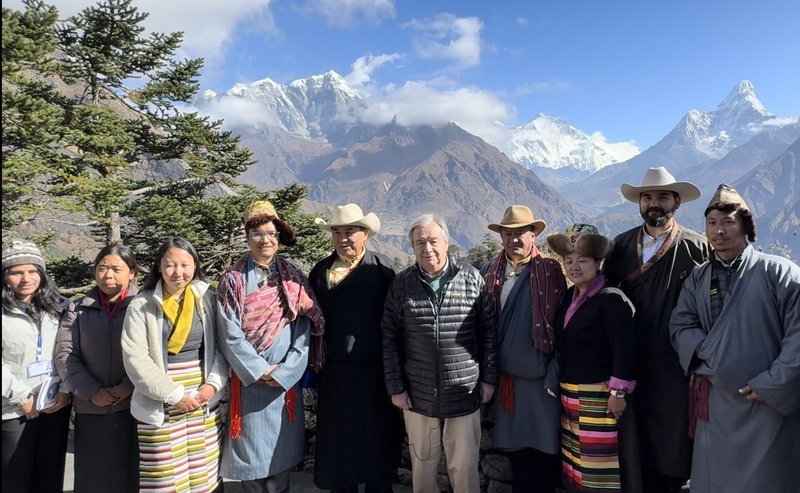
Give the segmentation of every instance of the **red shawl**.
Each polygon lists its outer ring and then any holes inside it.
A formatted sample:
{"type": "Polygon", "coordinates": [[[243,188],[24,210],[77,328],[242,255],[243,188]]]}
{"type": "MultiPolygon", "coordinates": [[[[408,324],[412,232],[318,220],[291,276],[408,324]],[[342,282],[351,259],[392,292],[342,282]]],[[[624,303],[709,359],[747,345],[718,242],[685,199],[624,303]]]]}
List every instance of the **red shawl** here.
{"type": "MultiPolygon", "coordinates": [[[[292,322],[299,316],[306,316],[312,322],[311,337],[311,354],[309,366],[317,372],[324,362],[324,349],[323,345],[324,321],[321,310],[301,271],[280,256],[274,257],[281,283],[278,289],[271,289],[266,283],[260,290],[247,294],[246,289],[247,264],[249,255],[245,255],[224,275],[219,285],[218,296],[223,309],[241,321],[243,334],[259,353],[269,347],[286,324],[292,322]]],[[[239,438],[241,430],[241,383],[235,372],[231,371],[231,438],[239,438]]],[[[294,405],[295,394],[293,388],[287,391],[285,401],[291,422],[295,420],[294,405]]]]}
{"type": "MultiPolygon", "coordinates": [[[[534,347],[543,353],[550,354],[554,351],[555,333],[552,323],[566,286],[562,270],[558,263],[540,251],[534,244],[532,248],[530,270],[532,322],[531,330],[534,347]]],[[[501,251],[489,266],[486,275],[486,282],[494,301],[498,318],[501,312],[500,297],[504,280],[507,260],[505,252],[501,251]]],[[[513,411],[513,379],[510,374],[502,373],[500,387],[500,397],[502,405],[507,412],[513,411]]]]}

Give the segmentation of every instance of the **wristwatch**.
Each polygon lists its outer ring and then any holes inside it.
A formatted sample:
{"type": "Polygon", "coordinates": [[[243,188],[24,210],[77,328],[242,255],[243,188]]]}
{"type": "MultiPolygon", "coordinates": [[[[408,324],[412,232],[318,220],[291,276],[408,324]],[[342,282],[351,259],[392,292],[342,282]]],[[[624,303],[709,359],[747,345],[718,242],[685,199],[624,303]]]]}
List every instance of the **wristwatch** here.
{"type": "Polygon", "coordinates": [[[622,390],[610,389],[609,392],[611,396],[618,398],[625,398],[626,394],[626,392],[622,390]]]}

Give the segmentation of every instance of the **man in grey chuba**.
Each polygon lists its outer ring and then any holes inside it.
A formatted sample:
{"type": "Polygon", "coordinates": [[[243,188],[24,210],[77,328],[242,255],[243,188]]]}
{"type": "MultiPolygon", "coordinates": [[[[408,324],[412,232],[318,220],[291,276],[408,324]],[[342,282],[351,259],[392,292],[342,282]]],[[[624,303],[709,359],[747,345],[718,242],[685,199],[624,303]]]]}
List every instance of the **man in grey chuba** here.
{"type": "Polygon", "coordinates": [[[671,341],[679,355],[682,368],[692,377],[690,405],[690,429],[694,434],[694,450],[691,474],[691,491],[703,493],[754,493],[761,492],[790,493],[800,491],[800,473],[796,467],[800,452],[800,267],[789,260],[757,251],[747,242],[756,240],[755,225],[751,211],[740,195],[731,186],[722,184],[706,209],[706,234],[714,250],[713,255],[686,280],[670,322],[671,341]]]}
{"type": "Polygon", "coordinates": [[[480,404],[491,400],[497,380],[495,359],[496,333],[494,308],[479,272],[471,266],[459,263],[447,255],[449,236],[445,221],[429,213],[420,217],[411,226],[409,236],[417,261],[394,279],[387,296],[382,324],[386,386],[394,405],[403,410],[412,464],[413,489],[415,493],[440,493],[437,481],[440,454],[444,448],[452,490],[461,493],[479,493],[480,404]]]}

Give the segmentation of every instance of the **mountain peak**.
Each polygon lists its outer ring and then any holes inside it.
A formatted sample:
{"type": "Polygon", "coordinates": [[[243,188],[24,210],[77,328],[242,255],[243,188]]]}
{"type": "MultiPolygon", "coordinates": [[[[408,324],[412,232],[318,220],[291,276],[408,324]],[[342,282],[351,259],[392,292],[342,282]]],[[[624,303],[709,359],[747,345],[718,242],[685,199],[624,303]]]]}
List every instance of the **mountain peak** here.
{"type": "Polygon", "coordinates": [[[766,117],[771,115],[757,97],[752,82],[748,80],[742,80],[735,86],[724,100],[717,106],[717,113],[740,114],[744,112],[759,114],[766,117]]]}

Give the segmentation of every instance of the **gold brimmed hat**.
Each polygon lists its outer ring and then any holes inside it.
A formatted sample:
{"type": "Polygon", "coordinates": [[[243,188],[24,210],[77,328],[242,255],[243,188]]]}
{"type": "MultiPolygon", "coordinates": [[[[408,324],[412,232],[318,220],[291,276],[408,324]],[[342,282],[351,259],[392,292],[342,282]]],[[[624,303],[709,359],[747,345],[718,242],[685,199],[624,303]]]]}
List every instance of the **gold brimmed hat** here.
{"type": "Polygon", "coordinates": [[[499,223],[493,223],[488,225],[489,229],[500,234],[502,228],[510,228],[512,229],[530,226],[534,227],[534,232],[537,236],[546,228],[546,222],[542,220],[537,220],[529,207],[522,205],[511,205],[506,209],[502,219],[499,223]]]}

